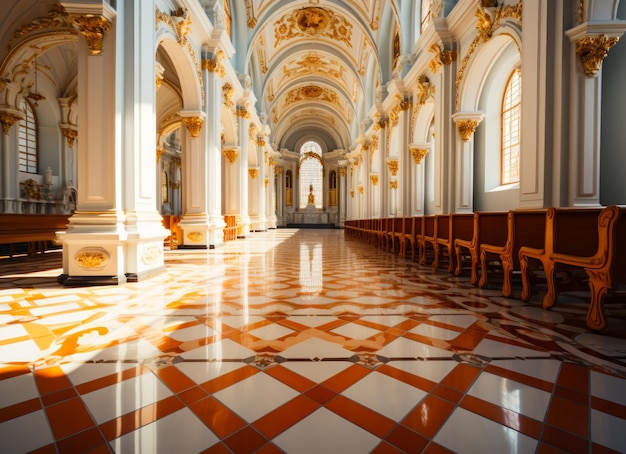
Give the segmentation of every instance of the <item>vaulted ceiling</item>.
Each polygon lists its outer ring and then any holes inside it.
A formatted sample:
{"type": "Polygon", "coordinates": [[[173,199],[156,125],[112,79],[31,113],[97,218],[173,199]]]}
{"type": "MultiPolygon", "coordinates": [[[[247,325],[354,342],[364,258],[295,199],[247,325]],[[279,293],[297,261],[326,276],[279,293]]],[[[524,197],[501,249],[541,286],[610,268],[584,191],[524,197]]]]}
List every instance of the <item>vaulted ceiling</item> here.
{"type": "Polygon", "coordinates": [[[399,50],[400,27],[395,2],[391,0],[256,0],[231,1],[232,35],[236,50],[235,65],[240,71],[250,75],[257,100],[257,110],[266,114],[275,147],[293,150],[303,138],[317,138],[327,151],[349,148],[359,132],[359,123],[365,118],[376,101],[376,93],[379,86],[390,79],[399,50]],[[247,51],[245,56],[240,55],[243,49],[247,51]]]}

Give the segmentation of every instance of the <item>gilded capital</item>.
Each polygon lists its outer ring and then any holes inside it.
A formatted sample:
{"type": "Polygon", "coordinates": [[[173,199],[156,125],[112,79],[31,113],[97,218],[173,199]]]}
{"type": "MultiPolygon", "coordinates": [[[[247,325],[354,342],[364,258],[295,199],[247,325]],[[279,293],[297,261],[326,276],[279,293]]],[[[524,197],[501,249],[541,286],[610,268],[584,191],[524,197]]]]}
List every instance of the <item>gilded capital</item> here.
{"type": "Polygon", "coordinates": [[[224,102],[223,103],[225,108],[230,108],[232,107],[234,103],[233,103],[232,99],[234,92],[234,87],[228,82],[223,85],[222,89],[222,93],[224,98],[224,102]]]}
{"type": "Polygon", "coordinates": [[[364,186],[362,185],[358,185],[358,188],[359,194],[363,195],[364,193],[364,186]]]}
{"type": "Polygon", "coordinates": [[[238,155],[238,149],[236,148],[227,148],[223,150],[224,155],[228,160],[231,164],[235,163],[237,159],[238,155]]]}
{"type": "Polygon", "coordinates": [[[63,128],[62,130],[63,134],[66,139],[66,141],[68,148],[72,148],[74,144],[74,142],[77,136],[78,132],[77,130],[70,128],[63,128]]]}
{"type": "Polygon", "coordinates": [[[269,184],[269,178],[264,178],[264,187],[266,187],[267,188],[269,184]]]}
{"type": "Polygon", "coordinates": [[[223,51],[219,49],[214,55],[213,59],[206,59],[202,60],[202,68],[215,73],[221,77],[225,77],[225,68],[221,63],[225,55],[223,51]]]}
{"type": "Polygon", "coordinates": [[[257,146],[260,147],[264,147],[266,144],[265,138],[262,136],[258,136],[257,139],[257,146]]]}
{"type": "Polygon", "coordinates": [[[429,150],[426,148],[420,148],[414,147],[416,148],[411,148],[411,153],[414,161],[416,165],[420,164],[428,152],[429,150]]]}
{"type": "Polygon", "coordinates": [[[459,120],[457,123],[457,127],[460,135],[463,141],[469,141],[471,138],[475,130],[479,123],[478,120],[469,119],[467,120],[459,120]]]}
{"type": "Polygon", "coordinates": [[[200,134],[201,129],[204,121],[201,117],[183,117],[182,120],[185,125],[190,133],[192,137],[197,138],[200,134]]]}
{"type": "Polygon", "coordinates": [[[372,185],[377,186],[379,180],[379,176],[376,174],[371,174],[370,176],[370,180],[372,184],[372,185]]]}
{"type": "Polygon", "coordinates": [[[603,61],[606,57],[609,50],[612,47],[618,42],[619,37],[615,36],[608,37],[603,34],[596,36],[588,36],[581,39],[576,42],[576,52],[580,59],[585,73],[588,76],[595,76],[600,69],[603,61]]]}
{"type": "Polygon", "coordinates": [[[345,167],[341,167],[340,169],[339,167],[339,172],[340,176],[345,177],[347,172],[345,167]]]}
{"type": "Polygon", "coordinates": [[[397,159],[388,159],[387,162],[388,169],[392,176],[396,176],[399,168],[399,164],[397,159]]]}
{"type": "Polygon", "coordinates": [[[9,113],[5,112],[1,112],[0,115],[0,121],[2,124],[2,128],[4,135],[8,135],[10,131],[10,129],[15,123],[21,119],[19,116],[9,113]]]}
{"type": "Polygon", "coordinates": [[[86,39],[90,54],[93,55],[100,55],[103,49],[102,40],[103,42],[104,32],[108,31],[111,27],[111,22],[103,16],[87,14],[82,16],[74,16],[72,19],[73,24],[77,27],[80,32],[86,39]]]}
{"type": "Polygon", "coordinates": [[[392,180],[394,181],[390,181],[389,187],[391,188],[389,189],[398,189],[398,181],[396,180],[392,180]]]}
{"type": "Polygon", "coordinates": [[[250,178],[252,179],[256,179],[256,176],[257,178],[259,172],[259,168],[255,167],[248,169],[250,178]]]}

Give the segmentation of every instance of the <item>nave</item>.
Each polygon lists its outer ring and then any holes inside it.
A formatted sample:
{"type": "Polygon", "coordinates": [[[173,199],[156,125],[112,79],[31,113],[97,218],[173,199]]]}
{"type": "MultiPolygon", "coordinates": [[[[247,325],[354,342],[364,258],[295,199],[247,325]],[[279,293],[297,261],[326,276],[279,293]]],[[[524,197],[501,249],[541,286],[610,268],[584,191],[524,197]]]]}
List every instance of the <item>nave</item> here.
{"type": "Polygon", "coordinates": [[[55,279],[62,271],[61,252],[0,261],[0,438],[3,452],[142,452],[279,453],[522,452],[625,452],[626,444],[626,307],[607,304],[608,328],[599,335],[585,326],[586,304],[574,297],[561,299],[553,311],[542,310],[539,296],[526,305],[513,298],[502,298],[500,288],[479,289],[469,285],[469,276],[454,277],[344,236],[344,231],[280,229],[250,235],[213,250],[166,250],[166,272],[149,280],[116,286],[61,287],[55,279]]]}

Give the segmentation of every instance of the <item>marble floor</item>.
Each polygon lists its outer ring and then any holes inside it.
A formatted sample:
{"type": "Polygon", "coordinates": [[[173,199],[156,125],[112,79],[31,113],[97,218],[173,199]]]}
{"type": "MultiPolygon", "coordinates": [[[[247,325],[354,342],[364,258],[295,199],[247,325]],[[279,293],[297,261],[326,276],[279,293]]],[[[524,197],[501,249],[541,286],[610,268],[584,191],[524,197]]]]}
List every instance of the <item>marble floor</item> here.
{"type": "Polygon", "coordinates": [[[391,453],[626,452],[626,303],[617,301],[606,307],[610,323],[603,333],[590,332],[585,326],[586,304],[577,294],[562,299],[552,311],[544,311],[536,298],[529,304],[501,297],[497,287],[480,290],[469,285],[469,276],[454,277],[346,237],[343,231],[278,229],[230,242],[215,250],[166,250],[167,272],[142,282],[116,286],[65,288],[55,282],[61,271],[60,252],[0,261],[0,451],[6,453],[38,452],[251,453],[391,453]]]}

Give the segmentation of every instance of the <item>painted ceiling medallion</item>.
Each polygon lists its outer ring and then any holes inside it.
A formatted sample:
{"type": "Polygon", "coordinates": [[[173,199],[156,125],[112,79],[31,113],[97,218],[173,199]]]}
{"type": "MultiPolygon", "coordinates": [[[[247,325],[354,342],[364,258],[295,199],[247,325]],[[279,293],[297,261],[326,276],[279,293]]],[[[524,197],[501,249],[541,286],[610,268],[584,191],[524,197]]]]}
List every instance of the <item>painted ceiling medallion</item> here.
{"type": "Polygon", "coordinates": [[[316,7],[309,7],[301,10],[297,13],[297,23],[299,28],[304,32],[312,34],[318,33],[320,31],[326,29],[329,23],[329,15],[324,9],[316,7]]]}

